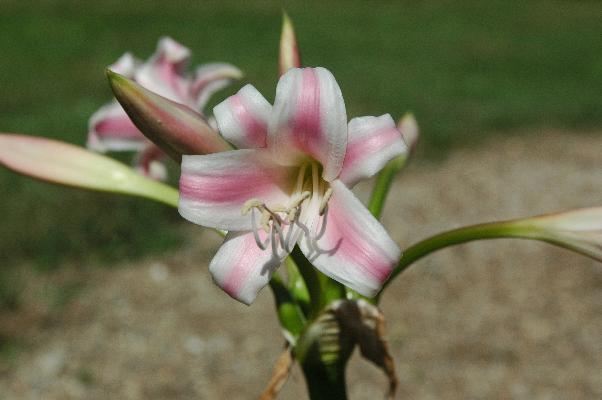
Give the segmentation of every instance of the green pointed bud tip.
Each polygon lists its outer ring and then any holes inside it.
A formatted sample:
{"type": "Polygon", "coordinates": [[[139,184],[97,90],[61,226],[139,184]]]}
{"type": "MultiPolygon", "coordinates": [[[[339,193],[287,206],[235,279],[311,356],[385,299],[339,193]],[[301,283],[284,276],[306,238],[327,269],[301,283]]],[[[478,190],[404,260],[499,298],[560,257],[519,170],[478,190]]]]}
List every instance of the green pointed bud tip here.
{"type": "Polygon", "coordinates": [[[279,69],[281,75],[291,68],[297,68],[301,66],[301,61],[294,28],[292,21],[284,9],[283,12],[283,20],[280,40],[279,61],[279,69]]]}

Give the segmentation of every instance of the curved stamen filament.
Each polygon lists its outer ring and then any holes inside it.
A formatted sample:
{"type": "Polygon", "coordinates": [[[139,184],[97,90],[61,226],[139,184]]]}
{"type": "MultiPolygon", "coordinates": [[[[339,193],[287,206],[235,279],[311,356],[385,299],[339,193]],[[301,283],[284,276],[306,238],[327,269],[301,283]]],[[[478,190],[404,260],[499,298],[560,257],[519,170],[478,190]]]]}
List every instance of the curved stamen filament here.
{"type": "Polygon", "coordinates": [[[253,207],[251,210],[252,226],[253,230],[254,238],[258,247],[262,250],[266,249],[267,241],[266,239],[266,243],[262,243],[261,240],[256,222],[255,214],[255,210],[253,207]]]}
{"type": "Polygon", "coordinates": [[[333,190],[332,192],[332,188],[328,188],[324,194],[321,200],[319,211],[319,215],[323,215],[329,200],[332,196],[333,190]]]}

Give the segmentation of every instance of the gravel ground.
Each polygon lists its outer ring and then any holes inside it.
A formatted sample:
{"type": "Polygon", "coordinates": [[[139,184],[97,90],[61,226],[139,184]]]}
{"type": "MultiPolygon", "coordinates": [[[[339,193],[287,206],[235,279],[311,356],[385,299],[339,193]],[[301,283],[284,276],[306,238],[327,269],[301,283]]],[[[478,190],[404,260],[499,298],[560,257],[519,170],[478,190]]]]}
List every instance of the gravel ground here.
{"type": "MultiPolygon", "coordinates": [[[[206,266],[220,239],[189,225],[191,241],[178,253],[132,265],[104,269],[69,266],[54,274],[36,274],[24,266],[23,275],[29,275],[24,304],[17,312],[0,314],[0,339],[14,344],[15,350],[0,359],[0,399],[256,399],[268,379],[283,342],[272,309],[272,297],[267,289],[250,309],[231,300],[211,283],[206,266]]],[[[388,335],[400,378],[399,399],[602,399],[602,267],[593,261],[547,244],[507,240],[475,243],[446,250],[420,261],[391,285],[381,304],[388,321],[388,335]]],[[[383,218],[393,237],[405,246],[439,230],[494,219],[503,219],[600,204],[602,196],[602,140],[594,134],[571,135],[558,132],[542,132],[523,137],[498,137],[479,144],[477,148],[454,151],[447,159],[436,162],[415,162],[398,180],[383,218]]],[[[386,383],[379,370],[354,355],[348,374],[351,399],[381,399],[386,383]]],[[[304,382],[296,368],[279,398],[286,399],[305,398],[304,382]]],[[[365,196],[366,185],[358,190],[365,196]]]]}

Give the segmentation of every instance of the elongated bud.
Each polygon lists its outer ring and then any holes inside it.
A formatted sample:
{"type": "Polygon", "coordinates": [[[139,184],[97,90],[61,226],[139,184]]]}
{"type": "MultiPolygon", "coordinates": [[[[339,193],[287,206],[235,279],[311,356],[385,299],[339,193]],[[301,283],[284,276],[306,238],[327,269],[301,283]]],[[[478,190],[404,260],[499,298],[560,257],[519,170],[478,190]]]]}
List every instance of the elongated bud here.
{"type": "Polygon", "coordinates": [[[115,96],[133,122],[142,133],[176,161],[180,163],[182,154],[205,154],[231,150],[231,146],[215,131],[208,124],[202,116],[188,107],[158,95],[146,89],[134,82],[108,69],[107,74],[110,84],[115,96]]]}
{"type": "Polygon", "coordinates": [[[538,240],[568,249],[602,262],[602,207],[593,207],[537,216],[528,218],[479,224],[459,228],[436,235],[407,248],[398,265],[391,275],[385,286],[392,282],[397,276],[416,261],[429,254],[447,247],[477,240],[507,238],[538,240]]]}
{"type": "Polygon", "coordinates": [[[398,129],[401,133],[404,141],[408,147],[410,153],[413,151],[419,139],[419,128],[416,119],[412,113],[407,113],[398,121],[398,129]]]}
{"type": "Polygon", "coordinates": [[[516,226],[534,237],[548,242],[580,253],[602,262],[602,207],[593,207],[574,210],[535,217],[515,222],[516,226]]]}
{"type": "Polygon", "coordinates": [[[280,41],[279,62],[279,71],[281,76],[283,74],[288,70],[292,68],[296,68],[301,66],[300,56],[297,42],[293,24],[286,12],[283,12],[283,22],[280,41]]]}
{"type": "Polygon", "coordinates": [[[0,134],[0,163],[14,171],[37,179],[53,183],[94,190],[119,193],[149,198],[172,206],[177,207],[178,191],[166,185],[143,176],[128,166],[110,158],[67,143],[57,141],[39,137],[16,134],[0,134]]]}

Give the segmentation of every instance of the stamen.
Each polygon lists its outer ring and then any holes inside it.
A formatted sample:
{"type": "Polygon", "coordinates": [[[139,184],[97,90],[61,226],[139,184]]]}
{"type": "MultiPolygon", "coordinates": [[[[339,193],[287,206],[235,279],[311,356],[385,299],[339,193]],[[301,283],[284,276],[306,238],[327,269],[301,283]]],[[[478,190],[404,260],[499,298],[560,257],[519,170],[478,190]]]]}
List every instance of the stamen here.
{"type": "Polygon", "coordinates": [[[264,208],[263,212],[262,210],[261,223],[260,221],[261,226],[264,231],[264,232],[269,233],[270,229],[269,222],[271,218],[271,216],[268,210],[264,208]]]}
{"type": "Polygon", "coordinates": [[[318,165],[314,162],[312,162],[312,196],[317,195],[319,192],[320,187],[319,186],[318,165]]]}
{"type": "Polygon", "coordinates": [[[275,232],[276,229],[275,228],[276,224],[274,220],[272,223],[272,230],[270,235],[272,248],[272,252],[273,256],[278,256],[277,246],[275,232]]]}
{"type": "Polygon", "coordinates": [[[266,250],[267,239],[265,244],[261,242],[255,216],[255,208],[251,208],[251,212],[253,235],[254,233],[254,238],[258,247],[262,250],[266,250]]]}
{"type": "Polygon", "coordinates": [[[326,209],[329,200],[332,196],[332,192],[333,194],[332,188],[328,188],[325,193],[321,200],[319,211],[319,215],[323,215],[325,209],[326,209]]]}
{"type": "Polygon", "coordinates": [[[260,208],[263,203],[259,200],[255,198],[253,198],[245,202],[241,210],[241,214],[243,215],[247,215],[251,209],[256,208],[260,208]]]}
{"type": "MultiPolygon", "coordinates": [[[[278,222],[274,221],[272,223],[272,230],[275,230],[278,234],[278,235],[280,242],[281,247],[284,249],[285,242],[284,238],[283,229],[281,225],[278,222]]],[[[274,254],[276,254],[275,251],[274,249],[274,254]]],[[[273,241],[275,239],[274,237],[273,241]]]]}
{"type": "Polygon", "coordinates": [[[295,192],[299,192],[302,190],[303,184],[305,180],[305,173],[307,169],[308,164],[304,163],[300,168],[299,171],[296,184],[296,188],[295,192]]]}

